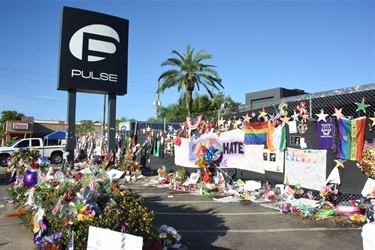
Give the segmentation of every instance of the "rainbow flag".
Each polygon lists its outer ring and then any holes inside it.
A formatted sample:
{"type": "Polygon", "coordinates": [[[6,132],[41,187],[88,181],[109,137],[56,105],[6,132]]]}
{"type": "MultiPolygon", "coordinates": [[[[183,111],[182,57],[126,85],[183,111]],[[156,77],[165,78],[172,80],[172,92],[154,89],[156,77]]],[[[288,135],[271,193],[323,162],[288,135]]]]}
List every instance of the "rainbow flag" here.
{"type": "Polygon", "coordinates": [[[366,117],[361,117],[351,120],[341,117],[338,120],[338,141],[337,158],[346,159],[348,160],[359,161],[362,159],[362,153],[364,142],[364,137],[366,122],[366,117]]]}
{"type": "Polygon", "coordinates": [[[245,123],[244,132],[244,143],[247,144],[263,144],[265,143],[267,138],[268,122],[266,121],[267,122],[257,123],[255,124],[245,123]]]}

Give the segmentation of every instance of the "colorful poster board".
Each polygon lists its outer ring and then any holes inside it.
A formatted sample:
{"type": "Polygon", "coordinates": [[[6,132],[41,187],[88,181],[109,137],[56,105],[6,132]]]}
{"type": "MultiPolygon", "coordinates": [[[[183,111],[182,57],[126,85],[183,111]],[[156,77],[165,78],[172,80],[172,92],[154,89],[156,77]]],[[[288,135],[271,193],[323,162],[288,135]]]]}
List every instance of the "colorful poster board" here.
{"type": "Polygon", "coordinates": [[[325,185],[326,177],[326,172],[327,150],[314,150],[310,149],[304,150],[289,148],[285,152],[285,179],[284,184],[287,178],[290,185],[301,184],[302,187],[309,189],[315,190],[319,190],[325,185]]]}

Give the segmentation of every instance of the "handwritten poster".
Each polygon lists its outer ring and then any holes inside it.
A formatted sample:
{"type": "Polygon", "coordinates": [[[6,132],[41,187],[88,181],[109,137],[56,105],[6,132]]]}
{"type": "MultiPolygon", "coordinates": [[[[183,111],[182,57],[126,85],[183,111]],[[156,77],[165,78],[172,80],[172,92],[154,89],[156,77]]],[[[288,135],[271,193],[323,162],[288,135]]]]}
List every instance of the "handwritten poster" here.
{"type": "Polygon", "coordinates": [[[304,150],[288,148],[285,152],[285,178],[288,178],[290,186],[291,185],[301,184],[302,187],[309,189],[315,190],[319,190],[325,185],[326,177],[326,166],[327,150],[310,150],[312,149],[304,150]]]}
{"type": "Polygon", "coordinates": [[[87,246],[87,250],[109,250],[107,249],[116,250],[142,250],[143,244],[143,238],[141,237],[106,229],[90,226],[89,225],[89,230],[87,246]]]}

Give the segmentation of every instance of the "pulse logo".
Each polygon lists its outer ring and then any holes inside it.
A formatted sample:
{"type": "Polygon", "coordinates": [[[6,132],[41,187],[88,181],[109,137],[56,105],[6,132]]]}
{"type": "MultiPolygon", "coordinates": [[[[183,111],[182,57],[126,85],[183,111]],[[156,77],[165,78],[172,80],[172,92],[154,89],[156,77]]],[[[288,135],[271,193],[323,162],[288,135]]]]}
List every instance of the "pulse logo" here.
{"type": "Polygon", "coordinates": [[[107,54],[114,54],[116,51],[116,46],[120,41],[119,36],[115,30],[108,26],[99,24],[94,24],[82,28],[75,32],[71,39],[69,44],[69,48],[71,52],[77,59],[90,62],[100,61],[105,59],[107,54]]]}
{"type": "MultiPolygon", "coordinates": [[[[96,62],[104,60],[109,57],[116,52],[116,49],[120,42],[119,34],[112,28],[106,25],[98,24],[93,24],[82,28],[75,32],[71,38],[69,44],[69,49],[72,55],[76,58],[84,62],[96,62]]],[[[102,81],[106,81],[117,82],[117,75],[104,72],[96,73],[92,71],[85,72],[79,69],[72,69],[71,73],[71,77],[81,77],[85,79],[89,79],[102,81]]]]}

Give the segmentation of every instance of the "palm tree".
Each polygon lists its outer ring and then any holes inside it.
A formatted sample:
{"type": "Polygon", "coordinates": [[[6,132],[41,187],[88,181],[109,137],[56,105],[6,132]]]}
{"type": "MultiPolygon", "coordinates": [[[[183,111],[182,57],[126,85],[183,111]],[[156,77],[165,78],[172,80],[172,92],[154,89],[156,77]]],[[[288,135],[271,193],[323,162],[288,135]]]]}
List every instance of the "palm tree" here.
{"type": "Polygon", "coordinates": [[[187,45],[185,54],[183,55],[174,50],[170,53],[177,55],[177,58],[169,58],[160,65],[163,66],[173,66],[178,68],[176,69],[170,69],[163,73],[161,75],[158,80],[161,83],[157,90],[157,93],[163,93],[166,89],[177,86],[179,93],[182,89],[186,90],[186,98],[188,117],[191,117],[193,100],[192,95],[194,89],[200,90],[200,86],[203,86],[211,97],[215,96],[210,89],[220,90],[218,86],[224,88],[220,81],[222,81],[219,75],[215,69],[215,66],[207,64],[203,64],[202,61],[206,59],[212,59],[212,56],[203,50],[201,50],[194,54],[194,47],[192,50],[189,44],[187,45]]]}

